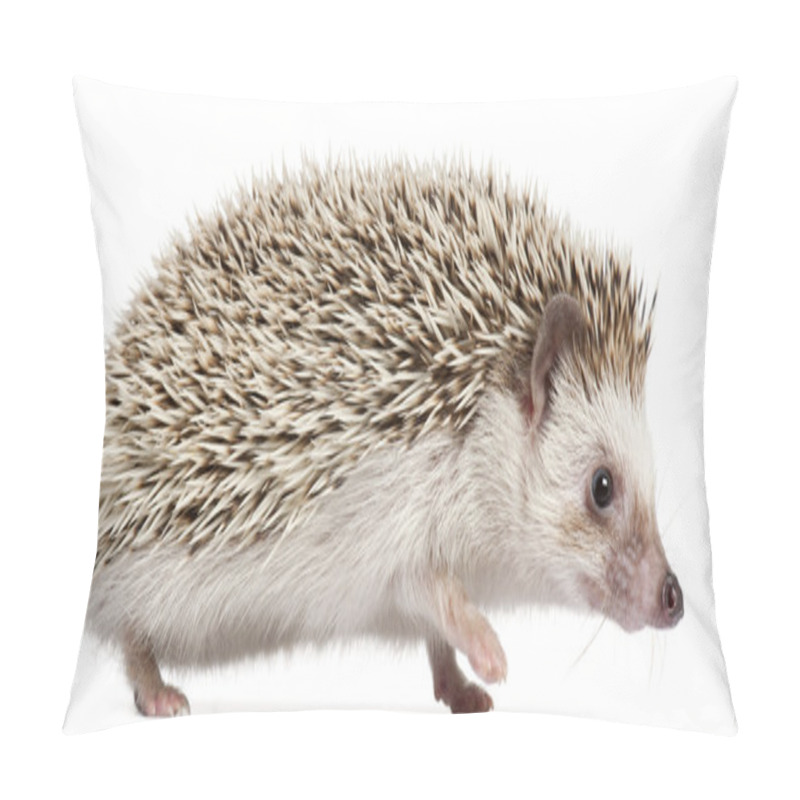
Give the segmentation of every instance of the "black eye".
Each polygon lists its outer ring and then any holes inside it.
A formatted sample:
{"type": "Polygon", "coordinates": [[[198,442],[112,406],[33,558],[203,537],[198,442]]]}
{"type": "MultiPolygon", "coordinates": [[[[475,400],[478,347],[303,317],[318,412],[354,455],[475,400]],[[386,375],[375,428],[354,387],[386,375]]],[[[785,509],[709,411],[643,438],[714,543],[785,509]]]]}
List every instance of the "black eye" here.
{"type": "Polygon", "coordinates": [[[605,468],[600,468],[594,474],[592,481],[592,493],[594,501],[598,507],[603,508],[607,507],[611,502],[613,490],[613,485],[610,472],[605,468]]]}

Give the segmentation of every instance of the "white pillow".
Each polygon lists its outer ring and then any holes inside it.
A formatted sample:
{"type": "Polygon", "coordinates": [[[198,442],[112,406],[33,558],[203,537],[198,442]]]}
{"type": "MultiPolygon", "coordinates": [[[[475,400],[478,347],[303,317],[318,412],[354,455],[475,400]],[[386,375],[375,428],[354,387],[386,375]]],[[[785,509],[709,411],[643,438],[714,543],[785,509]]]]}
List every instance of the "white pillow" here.
{"type": "MultiPolygon", "coordinates": [[[[610,570],[628,568],[635,574],[637,620],[652,622],[653,585],[664,586],[658,602],[683,605],[683,617],[673,629],[627,632],[618,624],[591,610],[572,573],[536,603],[512,590],[499,609],[477,602],[499,636],[508,664],[508,678],[490,689],[496,710],[545,711],[728,733],[737,729],[715,620],[703,461],[703,375],[708,278],[719,184],[736,81],[726,78],[686,89],[622,98],[482,104],[288,104],[151,93],[78,78],[75,94],[89,176],[103,286],[108,378],[113,384],[121,362],[120,325],[132,331],[129,313],[159,280],[156,257],[177,261],[200,216],[209,231],[218,208],[272,172],[290,184],[317,167],[329,185],[337,183],[326,165],[340,161],[340,172],[379,165],[355,187],[358,193],[387,178],[380,164],[407,171],[412,186],[429,164],[449,164],[449,175],[495,173],[499,185],[507,175],[512,194],[535,186],[529,197],[544,197],[555,228],[596,241],[600,261],[608,248],[627,260],[647,297],[657,294],[646,375],[646,416],[653,447],[656,516],[667,561],[636,566],[618,554],[610,570]],[[666,562],[681,582],[682,599],[663,581],[666,562]]],[[[416,632],[400,649],[361,634],[374,623],[369,601],[356,609],[327,583],[315,584],[323,611],[304,610],[306,621],[318,613],[342,634],[347,647],[315,646],[318,636],[306,636],[286,653],[258,655],[266,646],[249,620],[246,647],[230,618],[245,603],[263,618],[251,573],[231,561],[225,581],[226,547],[206,575],[207,594],[193,623],[184,599],[201,591],[175,562],[186,543],[170,544],[179,513],[154,540],[126,534],[118,523],[113,544],[103,543],[66,726],[69,731],[90,730],[140,718],[122,663],[125,636],[136,638],[128,670],[144,712],[184,710],[182,696],[153,690],[148,653],[168,656],[164,677],[180,686],[195,713],[211,710],[364,707],[446,710],[433,696],[423,643],[429,604],[402,610],[416,632]],[[108,549],[140,560],[129,569],[115,560],[113,579],[99,580],[108,549]],[[181,636],[167,619],[180,607],[181,636]],[[211,670],[209,660],[231,661],[211,670]]],[[[318,565],[337,558],[342,582],[358,581],[359,595],[384,604],[387,586],[414,580],[402,570],[387,580],[383,561],[374,565],[375,587],[364,588],[364,573],[347,573],[347,557],[320,544],[318,565]]],[[[479,645],[455,641],[464,673],[499,677],[479,661],[483,639],[477,622],[457,629],[478,636],[479,645]]],[[[126,500],[113,494],[118,522],[162,501],[163,484],[126,500]]],[[[129,355],[154,381],[170,382],[152,351],[144,347],[129,355]]],[[[107,427],[104,458],[118,470],[123,447],[119,421],[107,427]]],[[[313,501],[300,512],[299,529],[315,530],[314,518],[328,508],[313,501]]],[[[388,553],[419,540],[390,541],[414,526],[386,524],[388,553]]],[[[576,523],[574,534],[598,559],[607,550],[576,523]]],[[[292,528],[279,544],[300,584],[306,572],[292,564],[292,528]]],[[[650,465],[627,465],[626,481],[648,483],[650,465]]],[[[552,577],[569,552],[550,550],[543,570],[552,577]]],[[[174,451],[166,444],[151,462],[154,475],[174,451]]],[[[385,468],[378,455],[359,456],[362,469],[385,468]]],[[[235,540],[237,516],[233,513],[219,541],[235,540]]],[[[176,315],[174,296],[161,299],[164,318],[176,315]]],[[[401,251],[405,246],[390,220],[383,225],[401,251]]],[[[278,259],[268,240],[260,230],[266,260],[278,259]]],[[[232,320],[231,337],[245,336],[242,320],[232,320]]],[[[282,269],[298,277],[291,253],[282,269]]],[[[230,410],[230,401],[218,397],[216,410],[230,410]]],[[[187,300],[188,315],[206,313],[187,300]]],[[[335,499],[339,480],[322,494],[335,499]]],[[[135,381],[123,379],[123,391],[134,391],[135,381]]],[[[201,496],[191,515],[203,517],[201,496]]],[[[447,576],[468,586],[471,576],[447,576]]],[[[280,189],[266,187],[262,203],[280,189]]],[[[358,258],[368,258],[369,248],[356,249],[358,258]]],[[[235,363],[226,366],[236,387],[235,363]]],[[[140,314],[146,327],[154,311],[140,314]]],[[[602,521],[603,509],[589,509],[602,521]]],[[[613,484],[622,499],[622,481],[613,484]]]]}

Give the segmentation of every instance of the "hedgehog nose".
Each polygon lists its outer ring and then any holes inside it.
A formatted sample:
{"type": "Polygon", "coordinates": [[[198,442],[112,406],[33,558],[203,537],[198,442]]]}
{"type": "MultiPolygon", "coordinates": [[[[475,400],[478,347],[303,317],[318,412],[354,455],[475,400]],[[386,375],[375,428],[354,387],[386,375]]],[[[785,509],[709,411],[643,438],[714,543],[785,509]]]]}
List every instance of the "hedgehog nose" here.
{"type": "Polygon", "coordinates": [[[666,625],[670,627],[676,625],[683,615],[683,600],[682,591],[675,575],[670,572],[667,575],[662,588],[661,603],[666,625]]]}

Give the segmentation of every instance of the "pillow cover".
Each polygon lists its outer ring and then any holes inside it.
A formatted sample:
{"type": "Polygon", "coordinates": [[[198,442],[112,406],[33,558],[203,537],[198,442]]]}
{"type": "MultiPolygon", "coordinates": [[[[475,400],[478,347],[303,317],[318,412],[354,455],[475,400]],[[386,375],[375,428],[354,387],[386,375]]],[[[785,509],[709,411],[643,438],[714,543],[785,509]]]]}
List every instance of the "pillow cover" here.
{"type": "Polygon", "coordinates": [[[103,280],[107,410],[100,492],[98,545],[82,646],[65,729],[77,732],[139,718],[221,710],[326,707],[411,708],[434,711],[540,710],[732,733],[735,722],[715,620],[702,454],[702,390],[708,276],[717,199],[735,80],[723,79],[691,88],[626,98],[485,104],[282,104],[142,92],[81,78],[74,81],[103,280]]]}

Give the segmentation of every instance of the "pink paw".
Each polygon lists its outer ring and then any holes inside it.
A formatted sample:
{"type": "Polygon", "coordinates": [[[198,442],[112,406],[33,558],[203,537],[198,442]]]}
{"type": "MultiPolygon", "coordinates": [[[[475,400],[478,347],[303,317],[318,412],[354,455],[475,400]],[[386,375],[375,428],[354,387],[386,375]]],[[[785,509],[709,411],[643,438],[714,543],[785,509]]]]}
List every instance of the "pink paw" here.
{"type": "Polygon", "coordinates": [[[504,680],[507,674],[507,663],[505,654],[495,633],[488,625],[473,640],[470,650],[467,654],[472,667],[478,677],[488,683],[493,683],[504,680]]]}
{"type": "Polygon", "coordinates": [[[188,700],[177,688],[169,686],[164,686],[153,692],[134,692],[134,698],[136,706],[140,713],[146,716],[170,717],[188,715],[190,711],[188,700]]]}

